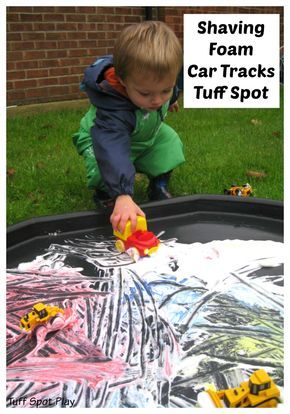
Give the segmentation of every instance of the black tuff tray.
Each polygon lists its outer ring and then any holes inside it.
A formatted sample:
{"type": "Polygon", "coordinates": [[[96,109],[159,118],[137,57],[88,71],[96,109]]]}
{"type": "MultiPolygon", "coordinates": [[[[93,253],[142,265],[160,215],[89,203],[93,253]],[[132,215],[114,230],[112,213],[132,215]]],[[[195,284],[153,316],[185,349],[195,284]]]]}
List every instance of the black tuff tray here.
{"type": "MultiPolygon", "coordinates": [[[[242,198],[230,196],[197,195],[170,199],[165,201],[145,204],[141,206],[146,214],[149,229],[156,234],[165,230],[162,239],[177,238],[179,242],[186,243],[199,242],[203,243],[215,240],[235,239],[248,240],[264,240],[283,241],[283,202],[266,199],[248,198],[242,198]]],[[[89,211],[53,216],[41,217],[25,221],[8,227],[7,232],[7,267],[11,268],[23,262],[32,260],[36,255],[41,254],[52,243],[60,243],[69,238],[81,237],[90,234],[95,234],[112,237],[112,230],[109,220],[109,212],[105,213],[89,211]]]]}

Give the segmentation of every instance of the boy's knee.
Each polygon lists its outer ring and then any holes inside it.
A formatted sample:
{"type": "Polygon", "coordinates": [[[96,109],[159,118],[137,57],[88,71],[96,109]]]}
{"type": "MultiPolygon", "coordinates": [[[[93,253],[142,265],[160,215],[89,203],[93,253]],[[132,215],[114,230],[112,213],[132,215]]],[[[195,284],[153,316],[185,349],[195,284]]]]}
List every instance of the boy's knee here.
{"type": "Polygon", "coordinates": [[[94,148],[90,147],[83,151],[82,155],[84,158],[85,165],[87,174],[86,173],[87,180],[87,184],[88,188],[98,188],[100,185],[101,180],[101,176],[100,171],[95,158],[93,149],[94,148]]]}

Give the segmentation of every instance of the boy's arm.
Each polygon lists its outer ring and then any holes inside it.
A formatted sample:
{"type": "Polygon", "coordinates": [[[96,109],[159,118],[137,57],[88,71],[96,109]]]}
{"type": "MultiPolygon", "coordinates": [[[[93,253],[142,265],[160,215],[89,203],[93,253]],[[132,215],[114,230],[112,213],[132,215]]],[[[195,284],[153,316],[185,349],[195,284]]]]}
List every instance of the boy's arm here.
{"type": "Polygon", "coordinates": [[[98,109],[96,115],[95,123],[91,130],[92,139],[95,156],[104,182],[107,188],[109,194],[113,199],[122,194],[132,195],[133,191],[135,174],[135,169],[130,157],[131,152],[130,145],[130,135],[134,128],[135,118],[134,114],[129,111],[108,111],[98,109]]]}
{"type": "Polygon", "coordinates": [[[134,232],[137,222],[137,215],[146,216],[140,208],[132,199],[134,185],[135,169],[130,157],[131,152],[130,143],[130,136],[135,127],[135,118],[134,114],[128,111],[108,111],[98,110],[94,126],[91,131],[95,155],[98,163],[103,180],[108,190],[110,196],[115,199],[115,205],[110,220],[114,229],[123,232],[127,221],[131,220],[132,229],[134,232]]]}

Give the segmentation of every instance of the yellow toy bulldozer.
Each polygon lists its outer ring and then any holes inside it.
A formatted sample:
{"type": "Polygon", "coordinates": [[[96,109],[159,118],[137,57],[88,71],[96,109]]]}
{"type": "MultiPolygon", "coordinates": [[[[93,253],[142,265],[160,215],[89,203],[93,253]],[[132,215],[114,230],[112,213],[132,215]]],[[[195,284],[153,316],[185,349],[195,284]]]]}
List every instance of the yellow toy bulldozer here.
{"type": "Polygon", "coordinates": [[[280,401],[280,390],[264,369],[258,369],[250,377],[248,381],[242,382],[239,387],[216,391],[209,389],[199,394],[198,399],[199,405],[204,408],[209,406],[219,408],[264,408],[268,407],[273,408],[277,406],[280,401]]]}

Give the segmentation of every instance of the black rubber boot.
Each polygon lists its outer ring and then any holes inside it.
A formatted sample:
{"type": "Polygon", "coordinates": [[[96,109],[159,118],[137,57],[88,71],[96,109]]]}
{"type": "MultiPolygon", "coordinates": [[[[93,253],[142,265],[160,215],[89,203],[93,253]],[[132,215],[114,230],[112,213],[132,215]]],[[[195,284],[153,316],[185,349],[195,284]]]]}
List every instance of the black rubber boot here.
{"type": "Polygon", "coordinates": [[[109,194],[104,191],[97,189],[96,189],[93,195],[93,199],[95,203],[97,209],[104,209],[113,208],[115,203],[113,199],[109,196],[109,194]]]}
{"type": "Polygon", "coordinates": [[[167,188],[169,182],[171,171],[168,172],[153,178],[151,178],[149,183],[148,190],[148,197],[150,201],[157,201],[164,200],[172,198],[172,196],[169,192],[167,188]]]}

